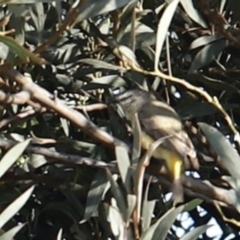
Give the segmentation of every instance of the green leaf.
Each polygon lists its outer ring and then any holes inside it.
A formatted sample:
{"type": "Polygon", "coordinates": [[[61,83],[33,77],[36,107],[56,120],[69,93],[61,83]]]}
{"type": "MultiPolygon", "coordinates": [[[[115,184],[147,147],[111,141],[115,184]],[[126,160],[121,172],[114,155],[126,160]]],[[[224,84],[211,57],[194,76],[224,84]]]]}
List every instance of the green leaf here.
{"type": "Polygon", "coordinates": [[[135,113],[131,122],[133,134],[133,146],[132,161],[135,165],[136,164],[140,161],[139,160],[141,153],[141,128],[138,117],[135,113]]]}
{"type": "Polygon", "coordinates": [[[126,189],[129,192],[127,193],[131,193],[131,187],[130,170],[130,165],[131,167],[130,160],[128,154],[128,153],[124,147],[120,146],[116,146],[115,148],[115,152],[117,160],[118,167],[122,180],[125,185],[126,189]]]}
{"type": "Polygon", "coordinates": [[[0,240],[7,240],[15,238],[13,237],[27,224],[22,224],[18,226],[16,226],[14,227],[9,230],[5,233],[0,236],[0,240]]]}
{"type": "Polygon", "coordinates": [[[131,218],[131,214],[132,214],[134,209],[136,205],[136,195],[130,194],[128,194],[127,197],[128,208],[126,221],[129,221],[131,218]]]}
{"type": "MultiPolygon", "coordinates": [[[[15,4],[19,5],[24,4],[31,4],[43,2],[50,3],[52,3],[52,0],[0,0],[0,4],[15,4]]],[[[60,0],[56,0],[58,1],[60,0]]]]}
{"type": "Polygon", "coordinates": [[[90,190],[89,190],[87,198],[85,211],[84,215],[84,219],[80,222],[86,221],[90,218],[97,209],[99,205],[106,190],[107,190],[110,188],[110,184],[107,177],[106,172],[103,170],[99,170],[96,175],[92,183],[91,184],[90,190]]]}
{"type": "Polygon", "coordinates": [[[111,171],[107,170],[107,174],[109,181],[110,179],[111,186],[111,190],[115,198],[120,211],[123,216],[124,220],[127,220],[128,214],[127,206],[122,192],[119,186],[114,178],[114,176],[109,172],[111,171]]]}
{"type": "Polygon", "coordinates": [[[62,240],[62,237],[63,229],[61,228],[58,233],[57,236],[57,240],[62,240]]]}
{"type": "Polygon", "coordinates": [[[29,187],[24,193],[15,200],[6,208],[5,209],[0,215],[0,228],[1,228],[17,213],[24,205],[30,197],[31,196],[34,189],[34,186],[29,187]]]}
{"type": "MultiPolygon", "coordinates": [[[[135,34],[135,48],[137,49],[141,49],[144,47],[154,45],[156,44],[156,35],[153,29],[150,27],[142,23],[143,22],[136,21],[134,25],[135,25],[135,30],[134,28],[135,34]]],[[[118,38],[120,38],[119,44],[128,46],[129,48],[131,45],[131,36],[132,26],[131,22],[130,24],[126,23],[128,24],[126,28],[124,24],[124,26],[125,28],[123,32],[119,34],[118,32],[118,38]]]]}
{"type": "Polygon", "coordinates": [[[225,40],[227,39],[222,39],[218,41],[216,41],[214,42],[208,45],[207,45],[198,52],[193,61],[188,72],[188,73],[192,73],[201,68],[207,65],[213,61],[229,44],[229,41],[225,40]]]}
{"type": "Polygon", "coordinates": [[[0,162],[0,178],[4,175],[7,170],[15,163],[22,154],[28,145],[31,140],[32,139],[29,139],[25,141],[17,144],[8,151],[4,156],[0,162]]]}
{"type": "Polygon", "coordinates": [[[156,206],[156,200],[153,200],[149,201],[146,199],[145,198],[143,203],[142,220],[142,229],[144,233],[149,227],[151,223],[152,218],[155,206],[156,206]]]}
{"type": "Polygon", "coordinates": [[[185,11],[193,21],[194,21],[200,25],[204,28],[207,28],[207,26],[202,16],[201,15],[196,9],[193,4],[193,0],[180,0],[181,4],[183,7],[185,11]]]}
{"type": "Polygon", "coordinates": [[[111,64],[107,62],[105,62],[101,60],[94,59],[88,58],[83,59],[79,60],[79,63],[84,63],[92,66],[97,69],[99,68],[100,69],[106,69],[118,71],[126,71],[126,69],[120,66],[117,66],[113,64],[111,64]]]}
{"type": "Polygon", "coordinates": [[[21,58],[24,62],[28,62],[29,60],[29,59],[34,63],[41,65],[43,64],[47,64],[47,62],[43,59],[39,57],[35,54],[26,49],[20,45],[19,45],[17,41],[16,41],[12,38],[7,36],[1,35],[0,36],[0,42],[6,44],[13,53],[17,54],[17,56],[21,58]]]}
{"type": "Polygon", "coordinates": [[[134,2],[137,0],[123,0],[119,1],[111,0],[103,0],[99,1],[91,0],[87,0],[83,5],[80,11],[79,17],[78,17],[76,22],[79,22],[85,19],[91,18],[102,14],[107,13],[122,7],[130,2],[134,2]]]}
{"type": "MultiPolygon", "coordinates": [[[[234,93],[240,94],[240,93],[239,89],[232,84],[222,81],[218,79],[210,78],[210,77],[205,75],[202,73],[190,73],[192,74],[187,74],[183,76],[184,79],[189,82],[194,84],[198,84],[200,83],[202,87],[202,85],[215,91],[222,91],[226,92],[231,95],[234,93]]],[[[236,105],[236,102],[235,103],[236,105]]]]}
{"type": "MultiPolygon", "coordinates": [[[[183,100],[180,106],[178,105],[176,109],[178,113],[181,117],[182,119],[186,119],[212,115],[218,112],[218,109],[216,108],[211,104],[207,102],[201,102],[193,100],[190,101],[190,99],[185,99],[187,100],[183,100]]],[[[222,104],[225,110],[229,110],[239,108],[239,105],[237,104],[222,104]]]]}
{"type": "Polygon", "coordinates": [[[45,156],[44,155],[36,154],[29,154],[28,164],[33,168],[36,169],[44,165],[48,162],[45,156]]]}
{"type": "Polygon", "coordinates": [[[64,118],[60,118],[60,121],[63,128],[64,132],[67,137],[69,137],[69,128],[68,121],[64,118]]]}
{"type": "Polygon", "coordinates": [[[154,63],[154,67],[156,72],[158,69],[158,65],[161,53],[166,36],[175,11],[178,5],[179,1],[180,0],[172,0],[167,6],[159,22],[157,31],[156,42],[155,65],[154,63]]]}
{"type": "Polygon", "coordinates": [[[152,200],[148,200],[148,197],[150,193],[149,191],[150,187],[150,180],[152,179],[149,179],[149,180],[146,187],[143,199],[142,210],[142,219],[141,223],[142,227],[142,231],[145,232],[150,226],[153,214],[154,214],[154,209],[156,205],[157,200],[156,199],[152,200]]]}
{"type": "Polygon", "coordinates": [[[189,48],[191,50],[196,48],[205,46],[206,45],[211,43],[212,42],[219,40],[223,38],[223,36],[219,35],[215,34],[217,35],[207,36],[202,36],[194,40],[191,44],[189,48]]]}
{"type": "Polygon", "coordinates": [[[113,235],[117,238],[115,239],[124,239],[125,225],[121,215],[121,212],[115,207],[109,206],[108,211],[108,215],[109,221],[112,231],[113,235]]]}
{"type": "Polygon", "coordinates": [[[237,152],[229,141],[224,135],[215,128],[214,127],[202,122],[197,124],[201,129],[213,148],[216,152],[220,158],[224,166],[235,179],[240,179],[240,173],[239,168],[240,158],[237,152]]]}
{"type": "Polygon", "coordinates": [[[127,85],[126,84],[126,81],[122,78],[117,75],[110,75],[106,76],[98,78],[95,79],[88,84],[82,87],[82,89],[87,90],[92,90],[100,88],[116,88],[127,85]]]}
{"type": "Polygon", "coordinates": [[[192,210],[201,204],[203,201],[202,199],[195,199],[191,201],[186,204],[183,210],[183,212],[188,212],[192,210]]]}
{"type": "MultiPolygon", "coordinates": [[[[35,4],[34,4],[30,7],[29,12],[33,21],[35,29],[36,29],[38,33],[44,29],[44,25],[46,17],[46,16],[44,12],[44,8],[42,3],[37,3],[35,4]]],[[[42,40],[40,39],[39,39],[40,41],[42,40]]]]}
{"type": "Polygon", "coordinates": [[[155,223],[146,231],[145,231],[140,239],[143,240],[154,240],[165,239],[167,235],[169,230],[174,222],[179,213],[183,211],[184,205],[175,209],[175,208],[170,209],[167,213],[166,213],[155,223]]]}
{"type": "Polygon", "coordinates": [[[206,232],[206,230],[210,227],[212,226],[210,225],[202,225],[204,226],[197,227],[183,236],[180,240],[195,240],[199,238],[200,236],[201,235],[206,232]]]}

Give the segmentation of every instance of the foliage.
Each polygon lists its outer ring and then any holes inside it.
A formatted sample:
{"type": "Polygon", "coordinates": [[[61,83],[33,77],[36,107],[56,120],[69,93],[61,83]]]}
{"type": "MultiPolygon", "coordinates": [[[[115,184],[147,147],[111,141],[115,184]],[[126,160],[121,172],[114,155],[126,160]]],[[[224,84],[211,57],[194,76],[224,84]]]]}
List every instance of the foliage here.
{"type": "Polygon", "coordinates": [[[50,1],[46,0],[2,0],[0,7],[0,50],[1,63],[0,118],[1,138],[0,184],[1,204],[0,224],[1,232],[0,239],[180,239],[237,239],[240,225],[239,152],[240,147],[239,128],[239,55],[239,1],[224,0],[170,0],[117,0],[50,1]],[[185,202],[174,207],[169,196],[171,182],[166,173],[151,163],[143,180],[138,175],[138,170],[147,155],[138,151],[138,131],[134,127],[131,135],[129,127],[118,105],[112,104],[115,94],[124,90],[138,87],[151,91],[175,108],[181,117],[198,153],[200,169],[186,163],[187,175],[183,177],[185,202]],[[220,232],[210,231],[213,222],[220,232]]]}

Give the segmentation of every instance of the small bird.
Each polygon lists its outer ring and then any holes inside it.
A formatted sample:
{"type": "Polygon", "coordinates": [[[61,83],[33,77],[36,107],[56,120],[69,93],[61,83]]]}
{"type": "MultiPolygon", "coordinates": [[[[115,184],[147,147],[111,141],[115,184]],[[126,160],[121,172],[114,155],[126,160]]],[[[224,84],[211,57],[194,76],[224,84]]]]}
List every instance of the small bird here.
{"type": "Polygon", "coordinates": [[[185,158],[188,156],[192,158],[196,158],[196,152],[192,143],[186,132],[185,132],[180,118],[176,112],[172,107],[165,103],[156,99],[155,95],[143,90],[136,89],[132,90],[129,90],[117,96],[116,99],[119,103],[125,113],[127,119],[130,121],[136,113],[141,127],[141,147],[146,150],[148,150],[151,144],[160,138],[167,137],[158,147],[153,153],[153,157],[158,160],[164,160],[166,164],[172,179],[172,185],[173,197],[175,202],[181,202],[183,199],[183,188],[181,180],[182,171],[185,158]]]}

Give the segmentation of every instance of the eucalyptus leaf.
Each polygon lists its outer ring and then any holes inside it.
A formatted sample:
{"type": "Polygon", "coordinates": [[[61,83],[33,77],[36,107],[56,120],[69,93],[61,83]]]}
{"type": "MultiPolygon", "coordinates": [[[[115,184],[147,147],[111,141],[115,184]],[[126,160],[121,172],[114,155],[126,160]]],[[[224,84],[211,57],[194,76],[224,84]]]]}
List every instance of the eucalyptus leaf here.
{"type": "Polygon", "coordinates": [[[14,227],[9,230],[0,236],[0,240],[6,240],[13,239],[15,236],[26,224],[22,224],[18,226],[16,226],[14,227]]]}
{"type": "Polygon", "coordinates": [[[0,163],[0,179],[6,171],[15,163],[22,154],[28,145],[31,140],[32,139],[29,139],[17,144],[8,151],[1,160],[0,163]]]}
{"type": "Polygon", "coordinates": [[[180,207],[171,209],[153,224],[148,230],[143,233],[140,239],[143,240],[154,240],[165,239],[167,235],[169,230],[176,219],[176,218],[181,211],[183,210],[184,206],[180,206],[180,207]]]}
{"type": "Polygon", "coordinates": [[[168,30],[170,24],[173,17],[175,11],[179,2],[179,0],[172,0],[167,6],[159,22],[158,27],[156,39],[156,44],[155,63],[155,70],[159,69],[158,68],[159,60],[162,50],[163,46],[168,30]]]}
{"type": "Polygon", "coordinates": [[[107,12],[110,12],[117,9],[122,7],[130,2],[134,2],[137,0],[123,0],[119,1],[111,0],[103,0],[99,1],[91,0],[87,0],[89,1],[85,1],[85,2],[81,8],[81,13],[78,17],[76,22],[79,22],[85,19],[86,19],[97,16],[101,14],[103,14],[107,12]]]}
{"type": "Polygon", "coordinates": [[[126,71],[126,69],[120,66],[116,66],[116,65],[105,62],[101,60],[86,58],[87,59],[82,59],[78,62],[88,64],[93,66],[94,68],[107,69],[111,70],[126,71]]]}
{"type": "Polygon", "coordinates": [[[210,225],[202,225],[204,226],[197,227],[183,236],[180,240],[197,240],[200,236],[201,235],[206,232],[206,230],[210,227],[212,226],[210,225]]]}
{"type": "Polygon", "coordinates": [[[142,228],[144,233],[150,226],[153,214],[154,209],[156,205],[156,200],[153,200],[149,201],[146,199],[145,198],[143,203],[142,220],[142,228]]]}
{"type": "Polygon", "coordinates": [[[120,146],[116,146],[115,149],[116,156],[118,165],[118,169],[119,169],[122,180],[125,185],[126,189],[130,194],[131,190],[130,168],[131,164],[130,165],[130,160],[128,154],[128,153],[124,147],[120,146]]]}
{"type": "Polygon", "coordinates": [[[195,199],[191,201],[186,204],[183,210],[184,211],[188,212],[192,210],[201,204],[203,201],[202,199],[195,199]]]}
{"type": "Polygon", "coordinates": [[[124,79],[117,75],[109,75],[107,76],[106,76],[98,78],[95,79],[88,84],[84,86],[83,87],[84,90],[91,90],[99,88],[110,88],[110,87],[114,89],[119,87],[124,86],[126,85],[126,81],[124,79]]]}
{"type": "Polygon", "coordinates": [[[64,132],[67,137],[69,136],[69,130],[68,121],[64,118],[60,118],[61,124],[63,128],[64,132]]]}
{"type": "Polygon", "coordinates": [[[137,195],[129,194],[127,195],[128,211],[126,220],[129,221],[131,221],[131,216],[136,205],[136,199],[137,201],[136,196],[137,195]]]}
{"type": "Polygon", "coordinates": [[[240,161],[240,157],[237,152],[233,147],[232,145],[226,137],[214,127],[208,124],[201,122],[197,124],[201,129],[206,137],[210,143],[212,148],[215,150],[226,169],[228,170],[232,177],[236,179],[236,180],[240,180],[240,172],[238,168],[240,161]]]}
{"type": "Polygon", "coordinates": [[[63,229],[61,228],[58,233],[57,238],[57,240],[62,240],[62,237],[63,229]]]}
{"type": "Polygon", "coordinates": [[[32,186],[29,188],[21,195],[8,206],[4,210],[0,215],[0,228],[1,228],[17,213],[24,205],[31,196],[34,189],[34,186],[32,186]]]}
{"type": "Polygon", "coordinates": [[[83,221],[87,221],[93,214],[96,211],[105,192],[105,191],[109,189],[110,185],[105,171],[101,170],[99,170],[96,175],[91,185],[90,189],[88,193],[84,217],[83,221]]]}
{"type": "Polygon", "coordinates": [[[193,0],[180,0],[181,4],[183,7],[185,11],[189,16],[190,18],[203,27],[206,28],[207,26],[205,21],[201,14],[197,11],[193,4],[193,0]]]}
{"type": "Polygon", "coordinates": [[[207,65],[221,53],[229,44],[229,43],[226,39],[222,39],[217,41],[216,41],[209,44],[204,47],[198,52],[193,61],[188,72],[188,73],[192,73],[201,68],[207,65]]]}
{"type": "Polygon", "coordinates": [[[124,238],[125,227],[124,226],[124,222],[121,216],[121,213],[115,207],[109,206],[109,212],[108,216],[109,220],[113,235],[114,235],[116,239],[123,240],[124,238]]]}
{"type": "Polygon", "coordinates": [[[120,211],[122,213],[124,221],[125,220],[127,220],[128,216],[128,212],[126,203],[122,192],[119,186],[110,172],[107,169],[107,174],[109,181],[110,179],[111,186],[111,190],[115,198],[120,211]]]}
{"type": "Polygon", "coordinates": [[[30,154],[30,157],[28,161],[28,164],[35,169],[36,169],[46,164],[47,162],[47,160],[45,156],[37,154],[30,154]]]}
{"type": "Polygon", "coordinates": [[[212,42],[219,40],[223,38],[221,35],[215,35],[211,36],[203,36],[198,38],[192,42],[189,48],[190,49],[192,50],[193,49],[204,46],[211,43],[212,42]]]}
{"type": "MultiPolygon", "coordinates": [[[[176,109],[181,118],[186,119],[212,115],[218,112],[218,109],[216,108],[211,104],[207,102],[203,102],[195,101],[194,100],[190,102],[189,99],[185,102],[185,101],[176,107],[176,109]]],[[[225,110],[231,110],[239,108],[240,107],[236,104],[224,104],[221,106],[223,106],[225,110]]]]}

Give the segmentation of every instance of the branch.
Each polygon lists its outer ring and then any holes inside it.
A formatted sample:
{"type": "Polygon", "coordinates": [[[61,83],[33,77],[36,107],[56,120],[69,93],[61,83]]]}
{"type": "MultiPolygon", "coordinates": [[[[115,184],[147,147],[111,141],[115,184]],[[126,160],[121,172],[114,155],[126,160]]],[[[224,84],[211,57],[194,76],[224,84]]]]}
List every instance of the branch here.
{"type": "Polygon", "coordinates": [[[130,149],[125,143],[115,138],[106,132],[97,127],[95,124],[85,118],[82,114],[75,110],[70,108],[46,90],[42,88],[33,82],[31,82],[25,77],[17,71],[12,69],[5,73],[12,81],[16,81],[21,87],[22,89],[31,93],[33,99],[50,110],[52,110],[76,125],[85,133],[90,137],[112,148],[113,148],[117,145],[122,145],[128,150],[130,149]]]}
{"type": "Polygon", "coordinates": [[[164,79],[178,84],[189,90],[198,94],[203,97],[206,101],[214,106],[224,117],[229,127],[232,131],[234,133],[235,139],[238,145],[239,148],[240,146],[240,139],[239,137],[240,135],[235,126],[232,120],[228,114],[222,106],[218,100],[217,97],[213,97],[210,95],[205,91],[189,83],[183,79],[181,79],[171,76],[165,74],[160,71],[155,72],[151,71],[147,71],[142,69],[138,66],[132,65],[132,69],[138,72],[146,75],[150,75],[164,79]]]}
{"type": "Polygon", "coordinates": [[[29,99],[30,101],[31,95],[29,91],[22,91],[18,93],[14,94],[7,94],[2,91],[0,91],[0,102],[2,102],[8,104],[25,104],[29,99]]]}
{"type": "Polygon", "coordinates": [[[108,106],[106,104],[100,103],[97,103],[88,105],[77,106],[73,108],[79,110],[84,110],[88,112],[94,111],[98,111],[102,110],[107,109],[108,106]]]}
{"type": "MultiPolygon", "coordinates": [[[[127,71],[129,68],[137,72],[147,75],[158,77],[174,83],[178,84],[182,86],[189,91],[197,93],[200,96],[206,101],[215,107],[224,117],[229,127],[234,134],[235,139],[234,139],[238,146],[239,149],[240,147],[240,135],[235,126],[231,118],[219,102],[217,98],[218,97],[213,97],[206,91],[189,83],[186,80],[175,77],[164,73],[159,70],[155,71],[148,71],[141,68],[137,62],[132,60],[128,58],[124,52],[125,51],[121,51],[121,46],[117,44],[114,40],[108,38],[102,34],[99,30],[94,24],[90,24],[91,28],[91,33],[90,35],[93,36],[102,43],[102,46],[107,46],[111,49],[112,53],[120,59],[120,60],[125,62],[125,67],[127,71]],[[125,58],[127,58],[127,62],[126,60],[125,58]]],[[[89,29],[87,32],[87,30],[83,28],[83,30],[84,30],[89,34],[89,29]]]]}
{"type": "Polygon", "coordinates": [[[36,113],[37,112],[33,109],[29,109],[31,110],[28,110],[21,112],[16,115],[12,116],[8,118],[2,119],[0,122],[0,129],[9,124],[10,123],[14,122],[15,121],[21,120],[30,116],[36,113]]]}
{"type": "MultiPolygon", "coordinates": [[[[199,179],[195,179],[191,177],[187,176],[183,176],[183,182],[184,190],[185,194],[193,198],[200,198],[210,203],[218,204],[230,207],[235,209],[235,206],[232,201],[233,197],[233,193],[227,189],[220,188],[213,185],[207,181],[204,182],[199,179]]],[[[107,168],[113,173],[118,173],[116,162],[108,163],[90,158],[77,156],[78,155],[60,153],[46,148],[31,146],[31,145],[26,148],[25,152],[30,153],[39,154],[47,157],[47,161],[52,162],[57,162],[65,164],[87,165],[87,166],[106,169],[107,168]]],[[[151,163],[147,170],[148,174],[145,176],[149,179],[149,174],[156,176],[161,185],[166,189],[170,189],[172,184],[166,167],[162,166],[161,168],[154,166],[151,169],[151,163]]],[[[11,140],[4,139],[0,138],[0,148],[7,150],[13,147],[18,142],[11,140]]]]}
{"type": "MultiPolygon", "coordinates": [[[[29,145],[25,150],[25,152],[30,153],[44,155],[42,156],[48,157],[48,161],[56,162],[56,159],[58,162],[70,164],[85,165],[93,167],[104,168],[108,168],[112,171],[116,171],[116,168],[114,164],[111,164],[85,157],[81,157],[76,155],[60,153],[52,150],[50,150],[47,148],[39,147],[29,145]]],[[[0,148],[5,148],[3,149],[7,150],[11,148],[17,144],[18,142],[16,141],[0,138],[0,148]]]]}

